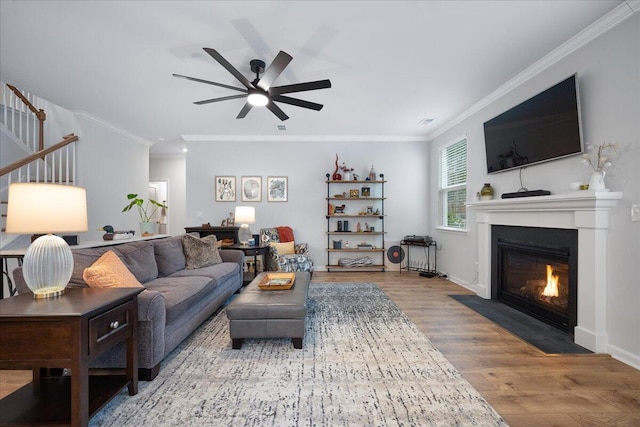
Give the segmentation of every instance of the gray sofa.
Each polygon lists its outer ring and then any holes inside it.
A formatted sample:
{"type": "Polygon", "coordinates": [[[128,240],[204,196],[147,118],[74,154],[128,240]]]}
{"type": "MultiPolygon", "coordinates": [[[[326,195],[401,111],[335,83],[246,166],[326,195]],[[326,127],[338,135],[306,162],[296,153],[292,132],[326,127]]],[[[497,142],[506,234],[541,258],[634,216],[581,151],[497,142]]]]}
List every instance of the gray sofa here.
{"type": "MultiPolygon", "coordinates": [[[[201,324],[228,300],[242,286],[244,255],[240,250],[220,250],[222,263],[202,268],[187,270],[182,241],[183,235],[160,239],[128,242],[116,245],[84,249],[72,249],[74,260],[74,271],[68,287],[88,287],[82,277],[84,269],[90,266],[106,251],[113,250],[145,288],[138,296],[138,327],[139,379],[152,380],[159,373],[161,361],[201,324]]],[[[93,368],[117,368],[125,366],[125,346],[121,345],[103,354],[92,363],[93,368]]],[[[14,270],[15,283],[19,293],[30,292],[23,278],[22,267],[14,270]]]]}

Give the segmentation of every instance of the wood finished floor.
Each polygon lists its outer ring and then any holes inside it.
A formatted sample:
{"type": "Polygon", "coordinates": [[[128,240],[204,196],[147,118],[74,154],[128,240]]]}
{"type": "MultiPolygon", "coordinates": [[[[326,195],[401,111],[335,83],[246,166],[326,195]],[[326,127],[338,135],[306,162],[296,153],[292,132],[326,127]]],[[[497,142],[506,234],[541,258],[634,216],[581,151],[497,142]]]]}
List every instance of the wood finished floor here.
{"type": "MultiPolygon", "coordinates": [[[[512,427],[541,426],[640,426],[640,371],[622,363],[606,355],[546,355],[465,306],[447,296],[451,294],[471,294],[467,290],[444,279],[419,277],[415,272],[359,273],[337,273],[315,272],[313,282],[374,282],[381,288],[499,413],[512,427]]],[[[0,371],[0,398],[10,393],[30,380],[30,371],[0,371]]]]}

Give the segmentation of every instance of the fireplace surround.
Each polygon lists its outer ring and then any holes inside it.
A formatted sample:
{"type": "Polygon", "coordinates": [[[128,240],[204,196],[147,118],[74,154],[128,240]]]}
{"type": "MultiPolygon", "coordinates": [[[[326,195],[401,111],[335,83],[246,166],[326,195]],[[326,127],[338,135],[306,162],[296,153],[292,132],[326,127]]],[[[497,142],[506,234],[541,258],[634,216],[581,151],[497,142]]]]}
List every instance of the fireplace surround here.
{"type": "Polygon", "coordinates": [[[557,229],[577,230],[578,240],[576,324],[573,330],[574,342],[592,351],[602,353],[607,352],[608,338],[606,325],[607,311],[607,230],[609,226],[610,211],[622,197],[621,192],[603,192],[581,191],[574,193],[522,198],[475,201],[466,205],[475,212],[478,240],[478,283],[474,288],[476,294],[486,299],[492,298],[492,225],[498,225],[520,227],[535,227],[557,229]]]}

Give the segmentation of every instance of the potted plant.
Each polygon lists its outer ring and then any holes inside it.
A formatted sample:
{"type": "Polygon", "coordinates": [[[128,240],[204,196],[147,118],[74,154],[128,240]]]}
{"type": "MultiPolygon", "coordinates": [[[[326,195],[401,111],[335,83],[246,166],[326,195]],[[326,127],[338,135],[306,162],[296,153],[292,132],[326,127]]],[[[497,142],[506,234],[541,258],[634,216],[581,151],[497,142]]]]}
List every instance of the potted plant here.
{"type": "Polygon", "coordinates": [[[123,208],[122,212],[128,212],[135,206],[140,217],[141,236],[145,236],[154,235],[156,223],[152,219],[152,218],[159,208],[169,209],[167,205],[163,203],[160,203],[152,199],[148,199],[146,202],[136,194],[131,193],[126,196],[130,203],[123,208]]]}

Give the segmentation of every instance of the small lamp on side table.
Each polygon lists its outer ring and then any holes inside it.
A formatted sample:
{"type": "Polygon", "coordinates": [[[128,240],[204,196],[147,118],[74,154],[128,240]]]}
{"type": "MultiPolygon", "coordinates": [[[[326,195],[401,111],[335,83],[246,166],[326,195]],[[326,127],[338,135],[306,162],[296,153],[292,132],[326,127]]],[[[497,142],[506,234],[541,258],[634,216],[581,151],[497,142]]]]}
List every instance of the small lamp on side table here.
{"type": "Polygon", "coordinates": [[[87,215],[86,192],[84,188],[60,184],[36,183],[12,183],[9,187],[6,232],[13,234],[44,234],[32,242],[25,255],[23,265],[24,280],[36,298],[47,298],[62,295],[71,277],[73,270],[73,258],[70,248],[64,239],[49,233],[83,232],[88,230],[87,215]]]}
{"type": "Polygon", "coordinates": [[[238,233],[238,239],[243,246],[247,246],[249,241],[252,237],[252,235],[248,224],[255,223],[255,208],[252,206],[237,206],[235,209],[235,222],[241,224],[238,233]]]}

